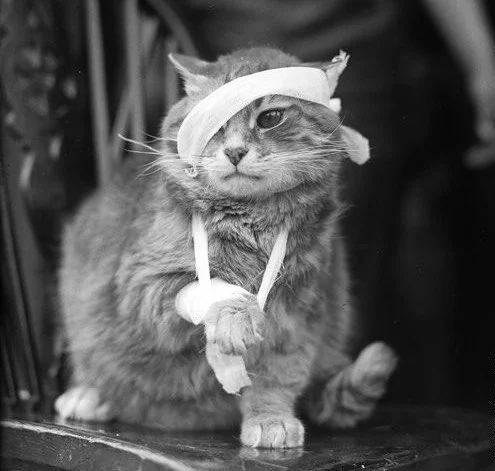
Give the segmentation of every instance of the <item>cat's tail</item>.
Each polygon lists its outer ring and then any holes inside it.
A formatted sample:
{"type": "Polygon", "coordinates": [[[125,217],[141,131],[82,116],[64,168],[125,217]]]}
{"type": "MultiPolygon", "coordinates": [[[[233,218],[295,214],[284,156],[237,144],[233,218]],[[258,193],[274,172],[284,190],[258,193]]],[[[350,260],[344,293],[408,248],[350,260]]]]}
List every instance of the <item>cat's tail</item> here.
{"type": "Polygon", "coordinates": [[[334,428],[350,428],[371,415],[374,410],[379,399],[384,395],[388,379],[396,367],[398,359],[392,349],[382,342],[376,342],[366,347],[360,354],[356,360],[327,381],[317,392],[314,388],[306,403],[306,411],[312,421],[318,424],[334,428]]]}

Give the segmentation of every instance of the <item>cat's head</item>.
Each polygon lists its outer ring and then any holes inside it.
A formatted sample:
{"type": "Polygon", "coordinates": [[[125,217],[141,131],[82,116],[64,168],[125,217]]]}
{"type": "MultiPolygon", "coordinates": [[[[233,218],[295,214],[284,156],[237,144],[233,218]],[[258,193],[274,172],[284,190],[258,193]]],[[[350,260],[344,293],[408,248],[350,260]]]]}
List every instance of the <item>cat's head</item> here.
{"type": "MultiPolygon", "coordinates": [[[[238,198],[263,197],[288,190],[303,184],[326,182],[334,178],[342,159],[348,150],[342,134],[341,121],[337,113],[322,105],[304,100],[280,95],[270,95],[255,100],[232,117],[209,141],[192,171],[183,173],[184,185],[201,187],[202,191],[238,198]],[[186,180],[194,177],[194,183],[186,180]]],[[[164,137],[169,138],[167,151],[171,153],[178,152],[173,140],[184,118],[197,103],[224,84],[239,77],[270,69],[304,65],[295,58],[275,49],[255,48],[239,51],[221,57],[213,64],[191,57],[176,55],[171,56],[171,60],[184,81],[187,96],[172,108],[164,122],[162,132],[164,137]]],[[[307,65],[330,71],[335,63],[307,65]]]]}

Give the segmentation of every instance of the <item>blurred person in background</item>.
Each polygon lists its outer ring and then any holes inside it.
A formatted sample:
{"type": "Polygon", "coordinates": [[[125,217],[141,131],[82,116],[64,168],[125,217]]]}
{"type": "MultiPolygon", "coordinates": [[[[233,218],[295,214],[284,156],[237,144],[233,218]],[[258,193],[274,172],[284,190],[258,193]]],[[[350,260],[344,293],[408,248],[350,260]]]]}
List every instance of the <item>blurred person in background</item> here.
{"type": "MultiPolygon", "coordinates": [[[[401,357],[402,365],[396,377],[390,398],[405,401],[486,406],[486,400],[472,395],[469,391],[492,388],[486,375],[490,342],[483,308],[494,311],[483,288],[489,279],[474,264],[472,255],[480,230],[487,236],[494,223],[484,217],[473,222],[473,215],[481,202],[473,198],[476,187],[464,163],[481,168],[494,161],[495,125],[495,47],[485,3],[480,0],[425,0],[421,2],[384,0],[185,0],[184,6],[205,58],[213,60],[219,55],[242,47],[261,46],[277,47],[306,61],[326,61],[343,49],[352,57],[335,95],[343,99],[343,120],[369,138],[372,149],[372,160],[363,167],[346,167],[347,200],[351,206],[344,222],[354,280],[354,294],[366,321],[365,335],[390,341],[401,357]],[[471,387],[460,388],[467,381],[471,381],[471,387]]],[[[478,260],[495,260],[494,251],[486,252],[481,244],[478,260]]],[[[493,166],[484,171],[494,183],[493,166]]],[[[495,235],[486,245],[493,246],[495,235]]]]}

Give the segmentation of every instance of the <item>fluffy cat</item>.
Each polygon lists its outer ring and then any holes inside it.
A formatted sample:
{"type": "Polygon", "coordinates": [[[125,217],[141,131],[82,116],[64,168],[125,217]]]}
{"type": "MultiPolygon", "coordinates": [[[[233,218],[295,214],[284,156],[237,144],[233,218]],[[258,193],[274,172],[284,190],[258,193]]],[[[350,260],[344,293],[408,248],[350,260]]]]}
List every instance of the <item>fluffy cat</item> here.
{"type": "MultiPolygon", "coordinates": [[[[59,282],[59,293],[73,371],[71,388],[56,400],[56,408],[61,417],[101,421],[114,419],[172,430],[213,429],[241,426],[241,443],[254,447],[294,447],[303,445],[304,426],[296,414],[332,428],[351,427],[369,416],[385,390],[386,381],[396,366],[395,354],[383,343],[370,344],[352,361],[355,315],[350,305],[344,243],[339,234],[338,218],[343,205],[339,199],[339,168],[347,153],[337,114],[320,105],[275,94],[255,101],[232,118],[209,142],[197,167],[192,169],[177,156],[176,136],[182,120],[197,102],[223,84],[235,78],[271,68],[301,65],[297,59],[274,49],[254,48],[222,56],[213,64],[177,54],[171,59],[184,80],[187,95],[171,109],[162,126],[160,157],[129,157],[108,187],[100,189],[85,202],[64,233],[59,282]],[[283,268],[262,313],[253,294],[233,303],[224,300],[211,306],[218,318],[214,339],[224,353],[243,354],[252,383],[237,396],[224,393],[205,358],[204,328],[187,322],[175,312],[174,301],[179,290],[196,279],[191,232],[191,210],[201,212],[208,230],[211,274],[256,294],[279,226],[285,224],[291,229],[283,268]]],[[[324,71],[329,64],[319,64],[324,71]]]]}

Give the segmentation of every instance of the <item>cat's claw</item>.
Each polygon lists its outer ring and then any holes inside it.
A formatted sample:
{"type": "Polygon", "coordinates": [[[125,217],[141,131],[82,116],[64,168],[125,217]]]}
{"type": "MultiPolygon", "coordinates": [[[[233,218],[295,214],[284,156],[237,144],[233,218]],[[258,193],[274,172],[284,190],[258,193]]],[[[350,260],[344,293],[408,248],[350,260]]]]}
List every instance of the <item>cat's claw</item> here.
{"type": "Polygon", "coordinates": [[[106,422],[112,420],[115,416],[115,412],[113,404],[109,401],[105,402],[101,401],[100,395],[96,389],[82,386],[78,386],[68,390],[56,399],[54,406],[59,418],[64,419],[72,419],[86,421],[91,421],[106,422]]]}
{"type": "Polygon", "coordinates": [[[304,428],[301,422],[295,417],[288,415],[263,414],[246,420],[242,423],[241,437],[241,441],[243,445],[255,448],[290,448],[301,447],[304,442],[304,428]]]}
{"type": "Polygon", "coordinates": [[[245,354],[248,348],[260,342],[263,338],[261,334],[263,327],[265,317],[263,312],[259,307],[255,295],[244,295],[244,296],[214,303],[210,308],[207,315],[210,319],[214,319],[215,326],[213,336],[213,341],[222,353],[230,355],[241,355],[245,354]]]}

